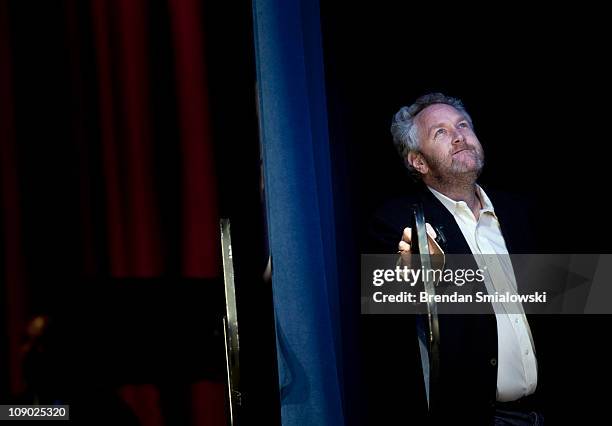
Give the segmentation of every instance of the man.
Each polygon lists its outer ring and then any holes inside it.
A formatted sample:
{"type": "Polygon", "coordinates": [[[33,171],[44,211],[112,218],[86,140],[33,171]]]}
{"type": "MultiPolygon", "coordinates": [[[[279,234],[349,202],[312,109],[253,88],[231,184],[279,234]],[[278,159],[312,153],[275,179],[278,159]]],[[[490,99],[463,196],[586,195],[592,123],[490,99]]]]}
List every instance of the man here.
{"type": "MultiPolygon", "coordinates": [[[[411,206],[416,202],[422,204],[434,248],[448,254],[495,254],[499,256],[477,256],[479,266],[491,271],[485,282],[489,294],[499,288],[516,289],[516,280],[508,252],[529,252],[529,233],[523,208],[514,200],[487,194],[476,182],[484,165],[483,149],[474,131],[472,120],[460,100],[437,93],[421,96],[411,107],[403,107],[395,114],[391,128],[395,145],[408,168],[421,183],[419,193],[392,201],[376,212],[370,232],[371,240],[369,251],[381,253],[395,251],[405,255],[412,252],[411,206]],[[493,264],[481,264],[489,259],[493,264]]],[[[538,387],[538,367],[534,337],[529,322],[520,309],[508,313],[503,306],[492,305],[489,315],[440,315],[440,357],[438,397],[426,416],[427,403],[423,396],[425,386],[418,368],[418,346],[414,337],[414,317],[366,319],[364,342],[370,347],[365,349],[365,363],[370,364],[371,345],[378,347],[381,354],[385,346],[394,352],[395,369],[386,370],[380,365],[375,372],[366,370],[366,385],[371,393],[369,415],[371,422],[389,414],[390,402],[408,407],[405,418],[442,424],[540,425],[544,420],[535,394],[538,387]],[[375,396],[371,388],[387,388],[391,395],[386,401],[375,396]]]]}

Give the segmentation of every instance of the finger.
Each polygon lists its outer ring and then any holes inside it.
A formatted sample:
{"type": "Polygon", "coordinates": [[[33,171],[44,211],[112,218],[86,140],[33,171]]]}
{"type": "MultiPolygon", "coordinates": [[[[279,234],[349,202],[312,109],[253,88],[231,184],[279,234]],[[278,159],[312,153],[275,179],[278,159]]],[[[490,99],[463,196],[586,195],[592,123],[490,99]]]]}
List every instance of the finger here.
{"type": "Polygon", "coordinates": [[[431,255],[435,255],[442,254],[442,252],[437,243],[430,237],[429,238],[428,244],[429,248],[429,251],[431,255]]]}
{"type": "Polygon", "coordinates": [[[401,240],[407,243],[411,243],[411,229],[410,227],[406,227],[403,232],[401,240]]]}
{"type": "Polygon", "coordinates": [[[404,241],[400,241],[398,245],[398,247],[399,251],[404,252],[410,252],[410,248],[411,248],[410,244],[409,244],[404,241]]]}
{"type": "Polygon", "coordinates": [[[426,231],[429,236],[433,239],[435,240],[437,238],[437,234],[432,226],[428,223],[426,223],[426,231]]]}

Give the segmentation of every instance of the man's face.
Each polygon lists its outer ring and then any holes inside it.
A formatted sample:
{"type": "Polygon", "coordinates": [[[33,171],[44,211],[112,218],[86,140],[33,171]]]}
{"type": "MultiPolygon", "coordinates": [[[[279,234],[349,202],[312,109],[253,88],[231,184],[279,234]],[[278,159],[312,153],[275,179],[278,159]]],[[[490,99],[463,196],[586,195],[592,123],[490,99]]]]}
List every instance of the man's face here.
{"type": "Polygon", "coordinates": [[[469,122],[463,114],[452,106],[444,104],[434,104],[426,108],[418,114],[415,120],[418,129],[420,140],[421,159],[412,159],[412,164],[424,177],[428,175],[432,178],[445,180],[463,178],[476,179],[480,173],[484,164],[484,155],[482,147],[469,122]]]}

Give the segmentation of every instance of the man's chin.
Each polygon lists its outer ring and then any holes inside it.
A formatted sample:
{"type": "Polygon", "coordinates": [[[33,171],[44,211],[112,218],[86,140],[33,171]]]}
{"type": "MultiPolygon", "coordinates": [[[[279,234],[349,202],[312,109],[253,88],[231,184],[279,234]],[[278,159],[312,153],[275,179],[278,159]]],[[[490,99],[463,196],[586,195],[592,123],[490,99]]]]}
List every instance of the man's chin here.
{"type": "Polygon", "coordinates": [[[459,153],[457,157],[452,157],[451,167],[451,171],[464,172],[479,171],[482,167],[484,163],[483,159],[474,152],[466,150],[459,153]]]}
{"type": "Polygon", "coordinates": [[[450,171],[453,174],[480,174],[482,169],[482,165],[474,162],[470,162],[468,163],[461,163],[452,165],[450,171]]]}
{"type": "Polygon", "coordinates": [[[475,181],[479,177],[484,166],[484,160],[475,155],[470,155],[465,158],[453,158],[450,165],[445,167],[438,163],[431,161],[430,164],[431,175],[434,180],[444,184],[450,184],[460,182],[468,182],[475,181]]]}
{"type": "Polygon", "coordinates": [[[482,171],[483,165],[481,164],[471,164],[469,165],[463,165],[459,167],[455,167],[451,168],[449,175],[453,180],[468,181],[475,181],[480,175],[482,171]]]}

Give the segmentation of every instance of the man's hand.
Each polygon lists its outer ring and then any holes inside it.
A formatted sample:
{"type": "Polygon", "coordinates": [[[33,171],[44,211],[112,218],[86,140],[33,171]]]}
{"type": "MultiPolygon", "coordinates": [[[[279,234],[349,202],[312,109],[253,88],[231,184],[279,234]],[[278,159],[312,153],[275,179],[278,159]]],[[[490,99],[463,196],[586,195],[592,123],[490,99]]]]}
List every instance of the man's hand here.
{"type": "MultiPolygon", "coordinates": [[[[410,227],[406,227],[403,232],[402,237],[398,245],[398,252],[401,256],[404,264],[409,265],[410,263],[410,256],[412,253],[411,249],[412,241],[412,231],[410,227]]],[[[426,223],[426,229],[428,237],[429,248],[430,254],[444,254],[439,246],[435,241],[437,235],[435,231],[432,226],[428,223],[426,223]]]]}

